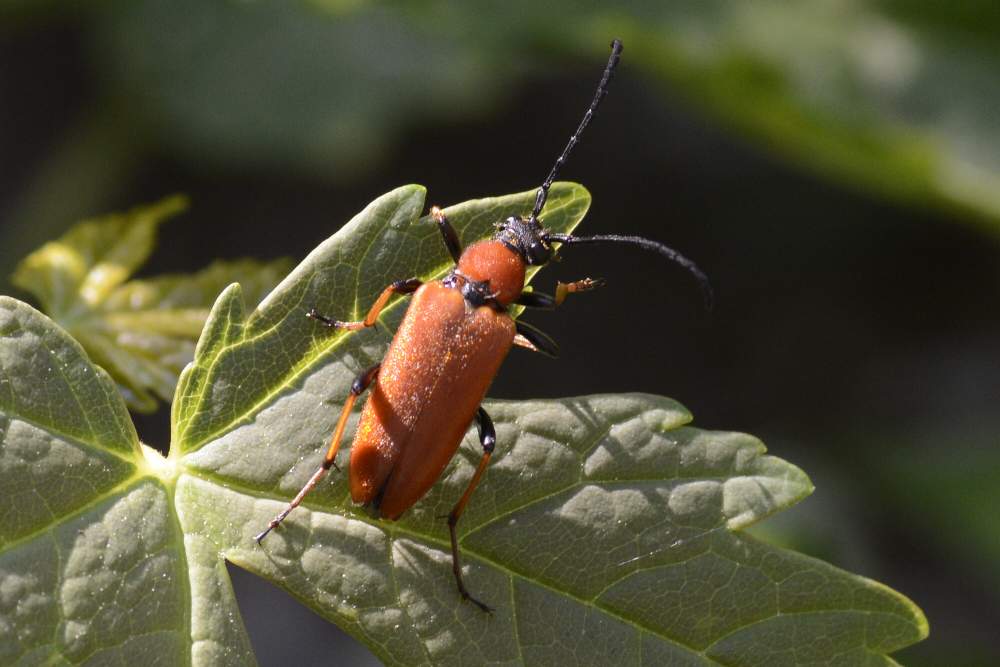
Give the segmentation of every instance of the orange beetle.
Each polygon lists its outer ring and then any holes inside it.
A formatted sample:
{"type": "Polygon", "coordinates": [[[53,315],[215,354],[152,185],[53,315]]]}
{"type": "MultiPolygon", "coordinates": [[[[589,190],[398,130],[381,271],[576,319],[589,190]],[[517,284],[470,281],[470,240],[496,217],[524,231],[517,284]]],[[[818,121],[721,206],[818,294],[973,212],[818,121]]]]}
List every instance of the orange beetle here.
{"type": "Polygon", "coordinates": [[[489,607],[469,594],[462,580],[456,525],[487,467],[497,439],[491,418],[479,404],[513,344],[555,357],[557,345],[545,334],[509,315],[511,304],[554,309],[572,292],[585,291],[603,284],[589,278],[567,284],[558,283],[555,296],[523,291],[526,266],[545,264],[553,257],[552,243],[629,243],[660,253],[690,270],[699,279],[709,304],[712,296],[705,276],[694,263],[664,245],[641,237],[610,235],[582,237],[547,232],[539,219],[552,182],[600,103],[623,49],[620,40],[613,40],[610,58],[592,103],[537,194],[533,209],[529,217],[512,216],[500,224],[494,237],[462,250],[457,235],[442,211],[435,206],[431,211],[457,267],[443,280],[423,284],[418,279],[400,280],[386,287],[361,322],[341,322],[310,311],[306,314],[332,328],[352,330],[373,326],[392,294],[413,294],[412,301],[382,363],[364,371],[354,380],[322,464],[292,501],[255,539],[259,542],[293,510],[334,464],[349,415],[357,398],[373,384],[371,395],[363,409],[352,447],[348,475],[353,502],[373,505],[383,519],[396,520],[431,488],[453,456],[473,419],[477,421],[483,455],[470,483],[448,516],[454,572],[460,595],[487,612],[489,607]]]}

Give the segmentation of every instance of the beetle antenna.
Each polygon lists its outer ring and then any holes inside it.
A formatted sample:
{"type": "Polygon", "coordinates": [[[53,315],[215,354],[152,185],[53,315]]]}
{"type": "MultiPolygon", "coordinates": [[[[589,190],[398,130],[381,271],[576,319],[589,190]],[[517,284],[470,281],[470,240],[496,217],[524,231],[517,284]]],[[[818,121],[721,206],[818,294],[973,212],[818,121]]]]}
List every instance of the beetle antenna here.
{"type": "Polygon", "coordinates": [[[549,190],[555,178],[595,113],[600,102],[607,93],[607,89],[622,52],[623,47],[620,40],[614,39],[611,44],[612,52],[594,97],[588,109],[584,115],[576,131],[570,138],[562,153],[556,161],[547,177],[537,192],[536,199],[530,218],[532,222],[537,223],[537,217],[546,203],[549,190]]]}
{"type": "Polygon", "coordinates": [[[706,310],[712,310],[714,299],[713,291],[706,275],[694,262],[668,246],[652,240],[636,236],[610,235],[578,236],[555,233],[549,233],[546,237],[547,241],[568,244],[609,243],[624,243],[638,246],[647,250],[656,252],[688,270],[699,282],[706,310]]]}

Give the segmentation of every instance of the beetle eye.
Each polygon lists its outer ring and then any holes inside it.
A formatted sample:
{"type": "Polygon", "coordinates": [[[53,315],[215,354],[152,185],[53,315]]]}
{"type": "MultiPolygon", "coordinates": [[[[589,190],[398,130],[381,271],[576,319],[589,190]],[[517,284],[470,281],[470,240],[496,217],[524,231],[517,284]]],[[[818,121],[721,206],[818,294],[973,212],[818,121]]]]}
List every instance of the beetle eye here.
{"type": "Polygon", "coordinates": [[[528,245],[527,257],[529,265],[541,265],[547,263],[551,257],[551,251],[548,245],[538,240],[534,240],[528,245]]]}

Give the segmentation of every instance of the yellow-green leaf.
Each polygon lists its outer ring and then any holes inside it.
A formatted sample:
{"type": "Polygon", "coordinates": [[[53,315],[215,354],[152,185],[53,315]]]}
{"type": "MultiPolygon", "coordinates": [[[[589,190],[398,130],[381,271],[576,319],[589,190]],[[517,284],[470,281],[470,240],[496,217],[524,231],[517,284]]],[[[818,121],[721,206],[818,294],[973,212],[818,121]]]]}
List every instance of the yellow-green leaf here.
{"type": "Polygon", "coordinates": [[[152,205],[79,223],[57,241],[50,242],[21,261],[13,277],[15,284],[33,294],[46,312],[84,345],[93,360],[106,369],[117,382],[130,407],[144,413],[157,409],[157,400],[170,401],[180,372],[193,357],[195,343],[215,298],[230,282],[242,282],[249,298],[255,303],[279,281],[291,264],[286,260],[259,262],[254,260],[218,261],[197,273],[126,281],[143,264],[153,250],[159,225],[186,207],[186,199],[175,195],[152,205]]]}

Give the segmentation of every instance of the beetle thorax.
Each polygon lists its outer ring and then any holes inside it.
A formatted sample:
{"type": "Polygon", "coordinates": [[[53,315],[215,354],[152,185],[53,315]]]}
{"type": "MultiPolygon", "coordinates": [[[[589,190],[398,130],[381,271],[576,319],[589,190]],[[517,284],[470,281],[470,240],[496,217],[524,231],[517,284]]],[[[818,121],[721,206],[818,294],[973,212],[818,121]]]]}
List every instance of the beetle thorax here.
{"type": "Polygon", "coordinates": [[[457,272],[467,280],[484,283],[488,283],[488,289],[495,295],[495,300],[503,306],[508,305],[520,296],[525,281],[525,264],[520,255],[498,240],[488,240],[476,243],[468,247],[462,254],[457,267],[457,272]]]}

